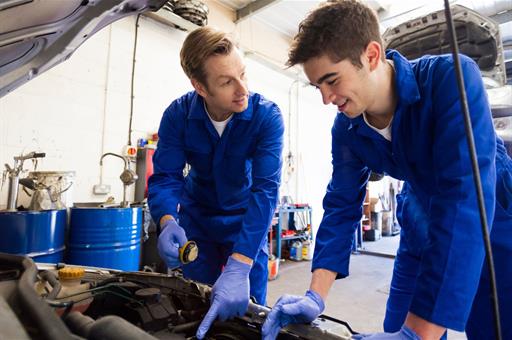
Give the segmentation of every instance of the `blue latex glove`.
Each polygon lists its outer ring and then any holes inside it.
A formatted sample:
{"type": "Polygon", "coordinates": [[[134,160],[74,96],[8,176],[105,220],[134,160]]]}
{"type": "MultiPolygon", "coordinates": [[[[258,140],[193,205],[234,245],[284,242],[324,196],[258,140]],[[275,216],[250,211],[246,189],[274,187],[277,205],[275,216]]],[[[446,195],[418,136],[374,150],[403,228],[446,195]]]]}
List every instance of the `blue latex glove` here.
{"type": "Polygon", "coordinates": [[[319,294],[309,289],[304,296],[284,295],[278,300],[267,317],[262,329],[262,338],[265,340],[272,340],[276,338],[281,328],[286,326],[291,323],[310,323],[322,313],[325,307],[323,300],[319,294]]]}
{"type": "Polygon", "coordinates": [[[157,246],[160,257],[164,260],[168,268],[175,268],[181,266],[181,263],[179,257],[179,248],[185,245],[187,241],[187,238],[184,229],[177,224],[175,220],[171,219],[165,222],[162,226],[162,230],[158,238],[158,242],[157,246]]]}
{"type": "Polygon", "coordinates": [[[222,273],[215,283],[212,289],[211,302],[211,306],[199,327],[196,334],[197,339],[203,339],[210,327],[217,317],[222,321],[224,321],[235,316],[243,316],[248,308],[249,298],[249,274],[251,269],[251,265],[241,262],[230,257],[222,273]]]}
{"type": "Polygon", "coordinates": [[[354,335],[351,339],[362,340],[360,339],[369,340],[422,340],[414,331],[407,327],[408,326],[403,325],[399,332],[391,333],[384,333],[366,334],[362,334],[354,335]]]}

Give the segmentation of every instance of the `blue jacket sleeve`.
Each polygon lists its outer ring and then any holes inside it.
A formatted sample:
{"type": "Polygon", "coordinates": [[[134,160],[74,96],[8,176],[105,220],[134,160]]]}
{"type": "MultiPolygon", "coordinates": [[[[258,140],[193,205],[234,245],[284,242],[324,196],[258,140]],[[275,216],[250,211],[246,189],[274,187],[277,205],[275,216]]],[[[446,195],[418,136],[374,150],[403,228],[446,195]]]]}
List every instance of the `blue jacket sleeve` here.
{"type": "Polygon", "coordinates": [[[159,137],[158,146],[153,158],[153,174],[148,181],[148,202],[153,220],[158,224],[162,216],[169,214],[177,219],[177,207],[182,193],[184,182],[183,170],[185,165],[185,153],[183,145],[183,135],[185,120],[185,114],[179,106],[178,102],[174,101],[165,111],[161,121],[158,133],[159,137]]]}
{"type": "Polygon", "coordinates": [[[242,227],[237,239],[233,248],[233,252],[239,253],[253,259],[255,258],[261,246],[270,225],[276,206],[278,199],[281,174],[284,125],[281,113],[277,106],[273,105],[272,112],[262,125],[262,132],[258,138],[256,149],[252,158],[252,183],[249,201],[248,208],[244,216],[242,227]]]}
{"type": "Polygon", "coordinates": [[[312,267],[312,271],[321,268],[337,272],[337,278],[347,277],[349,273],[349,261],[355,229],[359,225],[362,215],[362,205],[366,192],[366,185],[369,175],[369,171],[359,158],[351,151],[346,139],[347,128],[343,123],[343,117],[339,113],[332,129],[332,159],[333,171],[331,180],[327,187],[327,191],[323,201],[324,214],[317,233],[312,267]]]}
{"type": "MultiPolygon", "coordinates": [[[[433,77],[435,84],[432,95],[433,100],[432,105],[434,117],[432,153],[434,166],[432,175],[435,179],[436,186],[435,193],[430,199],[428,210],[429,221],[428,242],[422,253],[420,271],[410,308],[411,312],[434,323],[460,331],[464,329],[478,285],[484,257],[484,250],[476,192],[470,158],[467,145],[459,93],[457,89],[454,66],[451,58],[441,61],[433,77]]],[[[492,226],[495,204],[495,152],[496,148],[495,135],[489,106],[479,69],[471,59],[461,56],[461,63],[474,134],[479,167],[481,175],[488,223],[492,226]]]]}

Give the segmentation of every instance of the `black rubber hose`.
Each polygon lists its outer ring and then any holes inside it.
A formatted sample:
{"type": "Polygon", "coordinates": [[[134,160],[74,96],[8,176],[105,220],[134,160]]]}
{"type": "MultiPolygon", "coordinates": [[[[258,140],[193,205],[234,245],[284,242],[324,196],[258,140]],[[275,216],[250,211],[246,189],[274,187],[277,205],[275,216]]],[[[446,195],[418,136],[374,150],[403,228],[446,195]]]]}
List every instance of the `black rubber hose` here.
{"type": "Polygon", "coordinates": [[[103,317],[95,322],[90,329],[88,340],[117,340],[121,339],[126,340],[158,340],[154,337],[120,317],[111,315],[103,317]]]}
{"type": "Polygon", "coordinates": [[[117,340],[121,339],[126,340],[156,340],[156,338],[150,335],[141,329],[118,316],[106,316],[96,320],[79,312],[74,311],[70,313],[64,320],[72,332],[89,340],[117,340]]]}
{"type": "Polygon", "coordinates": [[[95,320],[88,316],[86,316],[79,312],[74,311],[68,314],[64,319],[64,321],[71,331],[73,333],[80,336],[85,338],[89,338],[90,329],[95,322],[95,320]]]}
{"type": "Polygon", "coordinates": [[[33,323],[32,325],[37,329],[40,335],[38,338],[51,340],[58,339],[77,339],[69,332],[64,323],[60,320],[52,309],[40,299],[34,288],[37,277],[37,268],[34,263],[30,258],[6,254],[0,254],[1,264],[8,265],[13,265],[23,270],[18,282],[17,288],[22,311],[27,314],[29,318],[33,323]]]}
{"type": "Polygon", "coordinates": [[[459,53],[452,15],[449,0],[444,0],[446,23],[447,23],[455,68],[456,70],[457,82],[464,119],[466,136],[472,165],[474,183],[477,194],[479,211],[486,256],[489,273],[491,292],[491,297],[495,321],[496,340],[502,340],[501,331],[499,307],[492,250],[488,228],[488,223],[486,214],[480,173],[477,158],[472,126],[462,72],[459,57],[459,53]]]}
{"type": "Polygon", "coordinates": [[[52,287],[52,291],[48,293],[47,298],[47,299],[54,300],[58,295],[61,290],[61,285],[57,277],[53,272],[49,271],[44,271],[39,274],[41,278],[47,281],[52,287]]]}
{"type": "Polygon", "coordinates": [[[205,307],[204,308],[200,308],[195,310],[181,310],[180,313],[181,316],[188,321],[195,321],[203,318],[207,312],[209,308],[205,307]]]}
{"type": "Polygon", "coordinates": [[[195,321],[194,321],[186,323],[171,327],[169,327],[170,332],[177,334],[180,333],[186,333],[189,331],[197,329],[202,321],[203,320],[197,320],[195,321]]]}
{"type": "Polygon", "coordinates": [[[138,35],[140,15],[139,13],[136,18],[135,25],[135,31],[133,51],[132,62],[131,80],[130,95],[130,112],[128,138],[128,145],[131,146],[131,142],[132,126],[133,118],[134,96],[134,87],[135,77],[136,57],[137,49],[138,35]]]}
{"type": "Polygon", "coordinates": [[[121,283],[122,281],[122,279],[118,277],[111,277],[113,278],[108,278],[98,282],[96,282],[94,286],[97,287],[105,286],[106,285],[112,283],[121,283]]]}

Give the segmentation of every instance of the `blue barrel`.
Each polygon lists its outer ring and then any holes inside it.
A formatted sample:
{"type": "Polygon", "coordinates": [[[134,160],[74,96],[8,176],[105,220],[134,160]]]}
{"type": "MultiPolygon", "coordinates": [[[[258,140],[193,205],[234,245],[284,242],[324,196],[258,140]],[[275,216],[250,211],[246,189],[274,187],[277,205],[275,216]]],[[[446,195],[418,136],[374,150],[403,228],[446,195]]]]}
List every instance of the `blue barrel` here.
{"type": "Polygon", "coordinates": [[[3,252],[20,255],[27,255],[37,262],[57,263],[63,261],[63,256],[65,248],[64,241],[67,213],[65,209],[60,210],[34,211],[18,211],[14,212],[4,211],[0,211],[0,252],[3,252]]]}
{"type": "Polygon", "coordinates": [[[67,263],[132,271],[139,270],[142,220],[142,210],[139,206],[134,208],[71,208],[67,263]]]}

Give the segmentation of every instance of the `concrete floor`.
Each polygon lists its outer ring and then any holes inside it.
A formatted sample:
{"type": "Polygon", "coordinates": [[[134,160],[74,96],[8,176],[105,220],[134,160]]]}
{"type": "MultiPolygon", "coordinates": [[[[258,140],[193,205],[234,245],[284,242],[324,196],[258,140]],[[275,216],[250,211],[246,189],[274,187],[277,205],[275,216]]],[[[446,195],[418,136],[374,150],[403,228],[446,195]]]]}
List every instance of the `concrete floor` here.
{"type": "MultiPolygon", "coordinates": [[[[338,319],[346,321],[356,332],[381,332],[387,298],[389,293],[389,284],[391,279],[393,264],[393,259],[366,255],[352,255],[350,266],[350,273],[349,277],[335,282],[327,300],[325,314],[338,319]]],[[[278,279],[268,282],[267,305],[272,306],[282,294],[288,294],[303,295],[309,287],[311,276],[310,270],[311,262],[295,262],[287,260],[281,263],[278,279]]],[[[381,239],[388,245],[377,245],[380,241],[365,244],[365,248],[373,251],[377,249],[386,253],[393,252],[390,248],[396,249],[398,237],[381,239]]],[[[466,339],[464,333],[453,332],[449,331],[449,340],[459,340],[466,339]]]]}
{"type": "Polygon", "coordinates": [[[366,250],[379,253],[391,255],[395,255],[399,245],[400,238],[397,234],[396,236],[384,237],[377,241],[363,241],[363,249],[366,250]]]}

